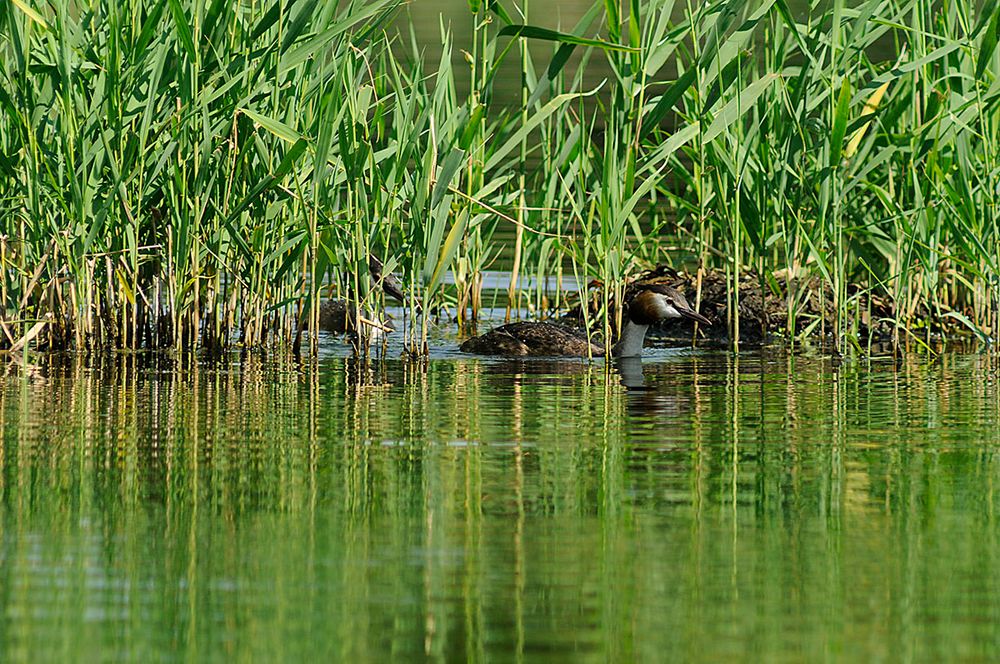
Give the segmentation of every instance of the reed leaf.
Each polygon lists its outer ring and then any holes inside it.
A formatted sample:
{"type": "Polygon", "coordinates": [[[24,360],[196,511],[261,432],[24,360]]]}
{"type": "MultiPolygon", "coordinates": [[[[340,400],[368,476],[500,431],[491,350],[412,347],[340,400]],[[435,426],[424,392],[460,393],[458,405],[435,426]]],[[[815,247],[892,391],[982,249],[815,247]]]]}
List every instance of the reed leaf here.
{"type": "Polygon", "coordinates": [[[42,16],[23,0],[11,0],[12,4],[43,29],[48,30],[50,29],[47,23],[42,16]]]}
{"type": "Polygon", "coordinates": [[[506,26],[499,31],[498,36],[521,37],[555,42],[577,46],[588,46],[610,51],[635,52],[639,51],[637,47],[624,45],[602,40],[583,37],[536,26],[514,24],[506,26]]]}
{"type": "MultiPolygon", "coordinates": [[[[844,158],[849,159],[855,154],[863,138],[871,123],[870,119],[855,129],[844,151],[844,158]]],[[[875,113],[883,97],[889,86],[888,80],[880,86],[868,99],[860,117],[864,118],[869,117],[875,113]]]]}
{"type": "Polygon", "coordinates": [[[728,101],[718,112],[702,136],[704,142],[712,141],[750,111],[758,100],[774,82],[780,78],[780,74],[772,73],[766,75],[755,81],[742,90],[739,95],[728,101]]]}
{"type": "Polygon", "coordinates": [[[839,164],[847,127],[850,101],[851,97],[849,80],[845,77],[842,81],[836,105],[833,112],[830,142],[830,154],[829,163],[831,167],[835,167],[839,164]]]}
{"type": "Polygon", "coordinates": [[[998,39],[998,31],[1000,31],[1000,6],[995,6],[992,13],[992,17],[985,31],[981,42],[976,64],[975,75],[977,79],[981,78],[989,65],[996,47],[998,39]]]}
{"type": "Polygon", "coordinates": [[[444,274],[445,269],[453,259],[466,230],[468,219],[468,207],[460,211],[445,240],[427,285],[427,290],[432,293],[436,291],[444,274]]]}

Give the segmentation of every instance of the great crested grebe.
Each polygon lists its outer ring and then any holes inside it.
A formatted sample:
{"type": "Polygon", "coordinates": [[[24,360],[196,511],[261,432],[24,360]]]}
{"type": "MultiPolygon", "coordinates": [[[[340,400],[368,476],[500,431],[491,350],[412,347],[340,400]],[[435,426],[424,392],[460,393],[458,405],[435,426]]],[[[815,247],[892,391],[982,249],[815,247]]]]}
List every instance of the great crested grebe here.
{"type": "MultiPolygon", "coordinates": [[[[486,355],[526,356],[604,356],[604,347],[590,342],[582,332],[557,323],[537,322],[517,322],[499,327],[483,335],[469,339],[460,346],[462,352],[486,355]]],[[[627,302],[621,335],[612,348],[612,357],[640,357],[645,336],[649,326],[661,320],[671,318],[689,318],[705,325],[711,325],[709,320],[691,308],[683,294],[665,284],[643,284],[633,289],[627,302]]]]}
{"type": "MultiPolygon", "coordinates": [[[[319,329],[338,334],[342,334],[355,330],[354,317],[354,308],[348,299],[329,299],[321,303],[319,311],[319,329]]],[[[401,302],[405,302],[406,298],[399,281],[391,274],[383,274],[383,263],[374,256],[369,256],[369,273],[373,284],[380,287],[386,295],[401,302]]],[[[390,330],[392,325],[386,325],[390,330]]]]}

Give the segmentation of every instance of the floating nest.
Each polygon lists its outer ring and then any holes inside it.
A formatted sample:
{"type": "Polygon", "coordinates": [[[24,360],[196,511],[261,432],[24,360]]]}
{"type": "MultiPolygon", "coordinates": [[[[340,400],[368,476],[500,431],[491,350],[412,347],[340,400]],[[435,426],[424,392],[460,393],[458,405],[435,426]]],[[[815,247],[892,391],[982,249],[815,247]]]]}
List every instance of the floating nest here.
{"type": "MultiPolygon", "coordinates": [[[[831,332],[836,316],[833,291],[819,277],[792,281],[783,273],[776,273],[765,280],[751,270],[740,277],[737,311],[740,343],[761,343],[776,337],[787,337],[790,329],[797,335],[808,332],[820,336],[823,331],[831,332]]],[[[644,284],[659,283],[668,285],[684,293],[690,304],[711,321],[713,325],[700,327],[699,336],[710,341],[728,342],[730,338],[730,309],[729,284],[723,271],[711,270],[702,275],[699,303],[697,275],[679,271],[666,266],[659,266],[641,274],[626,286],[626,301],[631,291],[644,284]]],[[[850,285],[847,290],[850,308],[859,338],[889,340],[894,332],[894,308],[890,299],[875,295],[856,285],[850,285]]],[[[690,339],[692,332],[691,320],[671,319],[660,323],[650,331],[650,335],[671,339],[690,339]]],[[[587,304],[591,317],[598,317],[603,296],[601,284],[594,282],[586,292],[587,304]]],[[[583,323],[582,301],[576,303],[563,318],[568,322],[583,323]]]]}

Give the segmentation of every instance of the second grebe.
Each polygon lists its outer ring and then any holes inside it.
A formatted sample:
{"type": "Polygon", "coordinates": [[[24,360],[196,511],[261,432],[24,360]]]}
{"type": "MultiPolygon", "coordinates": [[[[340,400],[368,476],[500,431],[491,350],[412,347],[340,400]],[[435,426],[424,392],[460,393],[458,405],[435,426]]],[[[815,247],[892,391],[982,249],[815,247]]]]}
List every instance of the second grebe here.
{"type": "MultiPolygon", "coordinates": [[[[518,322],[498,327],[486,334],[466,340],[459,349],[463,352],[486,355],[525,356],[604,356],[604,347],[593,343],[581,332],[560,324],[543,322],[518,322]]],[[[671,318],[689,318],[705,325],[711,325],[709,320],[691,308],[683,294],[664,284],[649,284],[638,287],[627,302],[621,335],[612,348],[613,357],[641,357],[644,339],[649,326],[661,320],[671,318]]]]}
{"type": "MultiPolygon", "coordinates": [[[[319,311],[319,329],[336,334],[341,334],[354,330],[354,309],[348,299],[328,299],[321,303],[319,311]]],[[[383,263],[374,256],[369,256],[369,272],[372,282],[381,288],[386,295],[405,303],[406,298],[398,281],[392,274],[383,274],[383,263]]],[[[392,325],[386,325],[390,330],[392,325]]]]}

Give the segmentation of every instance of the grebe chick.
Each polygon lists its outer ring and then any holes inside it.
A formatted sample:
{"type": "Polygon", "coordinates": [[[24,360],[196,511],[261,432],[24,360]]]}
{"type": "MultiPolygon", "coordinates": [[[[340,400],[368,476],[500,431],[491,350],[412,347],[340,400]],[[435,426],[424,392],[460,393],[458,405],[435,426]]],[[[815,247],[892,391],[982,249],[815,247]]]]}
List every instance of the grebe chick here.
{"type": "MultiPolygon", "coordinates": [[[[469,339],[460,346],[462,352],[486,355],[517,356],[604,356],[604,348],[588,340],[584,333],[555,323],[539,322],[519,322],[501,326],[483,335],[469,339]]],[[[689,318],[705,325],[711,325],[709,320],[691,308],[683,294],[664,284],[650,284],[639,287],[627,302],[621,335],[612,348],[613,357],[641,357],[644,339],[649,326],[661,320],[671,318],[689,318]]]]}
{"type": "MultiPolygon", "coordinates": [[[[336,334],[342,334],[354,330],[356,326],[353,321],[354,313],[354,306],[346,299],[335,299],[331,298],[321,303],[319,311],[319,329],[336,334]]],[[[383,275],[383,263],[374,256],[369,256],[369,272],[372,282],[381,288],[386,295],[401,302],[405,302],[406,298],[400,283],[391,273],[383,275]]],[[[387,328],[392,329],[391,323],[383,322],[387,328]]]]}

